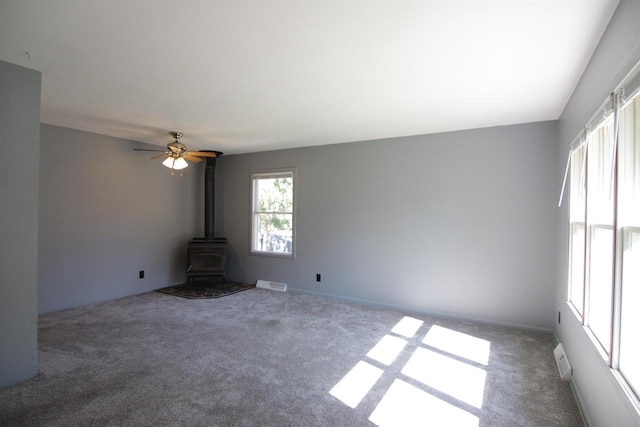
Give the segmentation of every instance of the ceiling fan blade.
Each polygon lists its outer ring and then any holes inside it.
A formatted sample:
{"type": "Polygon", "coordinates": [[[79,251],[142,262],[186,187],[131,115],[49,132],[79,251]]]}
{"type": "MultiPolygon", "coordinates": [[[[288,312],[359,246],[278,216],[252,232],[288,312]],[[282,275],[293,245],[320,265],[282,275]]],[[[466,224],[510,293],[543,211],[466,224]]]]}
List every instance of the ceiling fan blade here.
{"type": "Polygon", "coordinates": [[[189,152],[185,153],[192,156],[207,157],[217,157],[217,154],[214,152],[194,151],[189,152]]]}
{"type": "Polygon", "coordinates": [[[152,157],[151,159],[157,159],[166,157],[170,157],[170,154],[168,153],[163,153],[163,154],[152,157]]]}
{"type": "Polygon", "coordinates": [[[200,162],[203,160],[195,156],[188,154],[184,154],[182,157],[186,159],[195,163],[200,162]]]}
{"type": "Polygon", "coordinates": [[[132,149],[135,151],[139,151],[156,152],[165,152],[166,150],[147,149],[143,149],[136,148],[132,149]]]}

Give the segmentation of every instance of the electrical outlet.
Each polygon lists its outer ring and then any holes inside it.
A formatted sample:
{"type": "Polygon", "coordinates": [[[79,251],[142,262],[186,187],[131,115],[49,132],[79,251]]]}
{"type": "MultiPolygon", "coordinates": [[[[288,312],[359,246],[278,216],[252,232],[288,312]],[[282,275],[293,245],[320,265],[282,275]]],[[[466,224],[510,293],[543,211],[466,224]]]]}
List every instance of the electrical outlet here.
{"type": "Polygon", "coordinates": [[[316,274],[316,280],[317,282],[321,282],[321,274],[317,273],[319,274],[316,274]]]}
{"type": "Polygon", "coordinates": [[[145,270],[141,270],[140,272],[139,270],[139,279],[144,279],[145,272],[143,271],[145,270]]]}

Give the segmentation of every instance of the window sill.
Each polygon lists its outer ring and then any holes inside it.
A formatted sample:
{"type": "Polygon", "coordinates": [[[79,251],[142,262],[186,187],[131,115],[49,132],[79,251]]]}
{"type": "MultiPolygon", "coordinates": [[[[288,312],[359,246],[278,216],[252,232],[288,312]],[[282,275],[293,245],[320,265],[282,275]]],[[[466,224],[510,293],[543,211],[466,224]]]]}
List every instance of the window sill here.
{"type": "Polygon", "coordinates": [[[583,325],[583,329],[590,340],[594,348],[600,356],[605,364],[609,366],[610,362],[610,358],[598,340],[593,332],[585,325],[583,325]]]}
{"type": "Polygon", "coordinates": [[[582,324],[582,316],[577,310],[571,301],[567,300],[566,303],[569,308],[572,312],[576,318],[578,322],[582,324]]]}
{"type": "Polygon", "coordinates": [[[295,253],[290,254],[284,253],[266,252],[254,251],[250,251],[249,254],[251,256],[258,256],[275,258],[286,259],[295,259],[295,253]]]}
{"type": "Polygon", "coordinates": [[[576,319],[581,325],[583,330],[591,342],[594,348],[600,356],[605,364],[609,367],[609,356],[606,352],[602,347],[602,346],[588,326],[584,325],[583,320],[583,316],[579,313],[575,307],[570,301],[566,301],[567,306],[569,307],[576,319]]]}

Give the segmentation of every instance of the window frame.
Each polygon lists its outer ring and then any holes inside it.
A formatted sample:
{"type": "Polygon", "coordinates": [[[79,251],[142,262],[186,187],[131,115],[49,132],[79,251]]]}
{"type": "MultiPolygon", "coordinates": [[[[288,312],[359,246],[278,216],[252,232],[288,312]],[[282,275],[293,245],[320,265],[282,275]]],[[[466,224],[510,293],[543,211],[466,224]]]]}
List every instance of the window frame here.
{"type": "MultiPolygon", "coordinates": [[[[575,263],[573,257],[578,254],[571,247],[577,222],[571,212],[575,205],[570,202],[567,222],[568,244],[566,303],[581,324],[585,332],[619,384],[634,408],[640,413],[640,385],[632,382],[640,379],[638,373],[640,368],[635,365],[636,348],[626,351],[625,363],[633,368],[633,373],[628,372],[632,378],[628,378],[620,364],[623,338],[629,343],[629,333],[622,337],[622,309],[625,301],[623,297],[625,284],[623,278],[624,246],[630,232],[639,233],[640,223],[629,224],[621,216],[624,207],[621,207],[621,173],[620,144],[630,143],[622,138],[623,131],[630,132],[619,121],[626,107],[632,102],[636,102],[640,107],[640,62],[636,67],[639,73],[635,79],[637,84],[634,91],[625,96],[624,86],[619,86],[598,110],[585,127],[579,138],[579,143],[571,146],[563,186],[563,193],[567,175],[573,166],[573,154],[584,146],[585,154],[582,166],[584,178],[572,173],[569,184],[571,192],[585,190],[584,198],[574,207],[583,208],[584,212],[577,210],[578,215],[584,214],[584,254],[583,263],[584,269],[582,301],[575,301],[572,289],[575,283],[571,269],[575,263]],[[591,233],[600,228],[613,232],[611,261],[612,266],[611,292],[609,334],[603,343],[591,326],[591,254],[591,233]],[[598,155],[603,157],[602,161],[609,161],[606,153],[589,149],[589,141],[592,135],[607,124],[613,115],[611,158],[611,168],[605,167],[604,173],[609,173],[611,178],[609,197],[613,199],[613,224],[600,224],[590,221],[590,215],[596,215],[595,222],[599,221],[599,217],[602,213],[602,207],[598,205],[590,213],[589,192],[589,156],[598,155]],[[634,365],[629,364],[629,360],[634,360],[634,365]]],[[[640,127],[635,124],[631,133],[624,138],[633,137],[632,143],[638,150],[640,138],[640,127]]],[[[639,121],[640,115],[636,110],[635,115],[635,123],[639,121]]],[[[604,191],[603,187],[593,191],[604,191]]],[[[568,200],[574,200],[572,194],[568,200]]],[[[636,194],[634,189],[632,197],[636,194]]],[[[632,218],[637,216],[634,212],[632,218]]]]}
{"type": "Polygon", "coordinates": [[[250,189],[249,238],[249,255],[272,257],[288,259],[296,259],[296,228],[297,220],[296,203],[297,172],[295,167],[285,167],[281,168],[254,170],[250,171],[250,189]],[[256,183],[260,178],[265,179],[270,176],[275,175],[290,175],[293,181],[292,188],[292,210],[289,212],[278,212],[278,214],[291,215],[291,253],[259,250],[255,249],[254,245],[257,231],[256,226],[256,216],[262,212],[257,209],[258,196],[256,193],[256,183]]]}

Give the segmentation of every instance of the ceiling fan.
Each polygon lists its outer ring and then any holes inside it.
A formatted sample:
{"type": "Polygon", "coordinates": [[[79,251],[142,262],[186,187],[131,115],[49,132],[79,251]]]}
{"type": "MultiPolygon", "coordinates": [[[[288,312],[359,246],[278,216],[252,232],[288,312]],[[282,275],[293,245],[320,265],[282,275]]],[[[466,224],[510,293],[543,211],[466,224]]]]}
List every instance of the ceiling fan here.
{"type": "MultiPolygon", "coordinates": [[[[186,159],[195,163],[203,161],[200,157],[217,157],[219,153],[212,151],[186,151],[186,145],[178,141],[183,135],[183,133],[174,131],[169,133],[174,137],[174,141],[167,144],[167,150],[141,149],[133,149],[139,151],[161,152],[164,153],[153,157],[150,159],[166,159],[161,163],[172,170],[172,175],[174,174],[173,170],[181,170],[189,166],[186,159]]],[[[180,174],[182,176],[182,170],[180,174]]]]}

